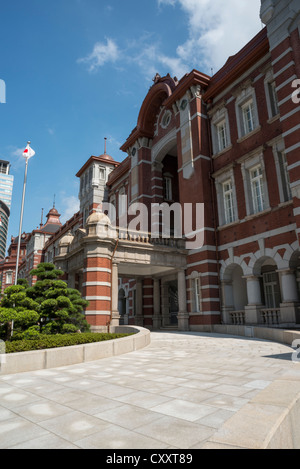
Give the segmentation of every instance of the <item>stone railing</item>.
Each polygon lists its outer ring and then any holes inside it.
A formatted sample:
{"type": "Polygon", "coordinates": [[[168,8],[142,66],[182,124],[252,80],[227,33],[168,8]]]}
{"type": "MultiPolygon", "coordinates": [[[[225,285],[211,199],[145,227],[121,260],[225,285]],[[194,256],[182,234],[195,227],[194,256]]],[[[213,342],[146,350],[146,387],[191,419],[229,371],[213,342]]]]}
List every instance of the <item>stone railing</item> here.
{"type": "Polygon", "coordinates": [[[261,323],[264,325],[278,325],[280,322],[280,308],[265,308],[261,310],[261,323]]]}
{"type": "Polygon", "coordinates": [[[117,236],[120,241],[128,241],[137,243],[148,244],[155,246],[169,247],[179,249],[185,249],[185,240],[182,238],[175,238],[171,236],[163,238],[164,237],[155,237],[150,233],[148,232],[129,230],[126,228],[122,228],[118,227],[116,230],[117,236]]]}
{"type": "Polygon", "coordinates": [[[231,322],[234,325],[244,325],[245,323],[245,311],[243,310],[241,311],[234,311],[230,312],[231,322]]]}

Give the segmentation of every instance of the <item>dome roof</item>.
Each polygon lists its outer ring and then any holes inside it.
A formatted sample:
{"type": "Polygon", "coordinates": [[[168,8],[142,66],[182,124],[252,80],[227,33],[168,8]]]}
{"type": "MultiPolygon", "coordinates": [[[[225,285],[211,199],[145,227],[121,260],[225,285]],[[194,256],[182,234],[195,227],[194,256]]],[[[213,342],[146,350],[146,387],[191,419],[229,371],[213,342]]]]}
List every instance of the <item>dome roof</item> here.
{"type": "Polygon", "coordinates": [[[104,224],[111,224],[109,217],[102,212],[98,211],[97,211],[93,213],[87,218],[86,224],[87,222],[88,226],[90,224],[95,224],[99,223],[104,224]]]}
{"type": "Polygon", "coordinates": [[[109,155],[106,153],[105,153],[101,155],[100,154],[99,158],[114,162],[114,161],[113,157],[109,155]]]}
{"type": "Polygon", "coordinates": [[[74,237],[71,232],[70,230],[65,236],[63,236],[59,243],[59,245],[66,245],[71,244],[74,238],[74,237]]]}

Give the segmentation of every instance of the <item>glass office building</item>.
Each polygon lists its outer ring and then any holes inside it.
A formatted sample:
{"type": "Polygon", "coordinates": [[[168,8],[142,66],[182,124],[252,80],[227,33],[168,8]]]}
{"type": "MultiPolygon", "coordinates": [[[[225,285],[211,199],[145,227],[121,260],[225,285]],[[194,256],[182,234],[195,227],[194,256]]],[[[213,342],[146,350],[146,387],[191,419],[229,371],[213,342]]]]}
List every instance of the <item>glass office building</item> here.
{"type": "Polygon", "coordinates": [[[8,161],[0,160],[0,259],[4,259],[6,254],[6,250],[8,227],[9,219],[12,197],[13,185],[14,177],[10,173],[10,164],[8,161]]]}

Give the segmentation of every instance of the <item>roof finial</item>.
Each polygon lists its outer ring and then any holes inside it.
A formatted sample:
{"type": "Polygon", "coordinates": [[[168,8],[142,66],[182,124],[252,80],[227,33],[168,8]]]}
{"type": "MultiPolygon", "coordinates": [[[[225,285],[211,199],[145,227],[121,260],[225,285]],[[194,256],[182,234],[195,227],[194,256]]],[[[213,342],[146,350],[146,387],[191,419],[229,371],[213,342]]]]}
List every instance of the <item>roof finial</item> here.
{"type": "Polygon", "coordinates": [[[41,212],[41,220],[40,227],[44,226],[43,225],[43,213],[44,209],[42,207],[41,212]]]}
{"type": "Polygon", "coordinates": [[[53,207],[54,209],[55,207],[55,199],[56,195],[54,194],[53,207]]]}
{"type": "Polygon", "coordinates": [[[106,154],[106,144],[107,138],[106,137],[104,138],[105,142],[104,154],[106,154]]]}

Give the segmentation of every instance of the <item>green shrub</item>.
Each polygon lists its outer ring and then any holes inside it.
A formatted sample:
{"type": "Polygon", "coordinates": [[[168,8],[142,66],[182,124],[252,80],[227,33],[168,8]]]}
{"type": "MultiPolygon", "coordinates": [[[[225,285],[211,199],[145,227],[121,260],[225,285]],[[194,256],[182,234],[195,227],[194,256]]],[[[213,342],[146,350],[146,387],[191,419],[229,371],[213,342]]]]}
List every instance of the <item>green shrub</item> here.
{"type": "Polygon", "coordinates": [[[38,338],[34,338],[35,331],[32,328],[29,340],[15,340],[9,343],[9,341],[5,343],[6,347],[6,353],[12,353],[53,348],[71,346],[75,345],[99,342],[128,336],[133,334],[91,333],[79,333],[50,335],[40,334],[38,338]]]}

